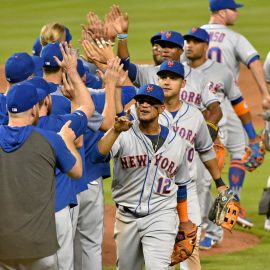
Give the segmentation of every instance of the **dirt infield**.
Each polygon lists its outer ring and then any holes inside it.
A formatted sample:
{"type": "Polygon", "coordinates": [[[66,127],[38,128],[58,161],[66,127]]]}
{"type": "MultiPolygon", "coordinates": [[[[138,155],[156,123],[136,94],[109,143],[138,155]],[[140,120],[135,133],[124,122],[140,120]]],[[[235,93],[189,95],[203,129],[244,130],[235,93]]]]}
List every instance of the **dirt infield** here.
{"type": "MultiPolygon", "coordinates": [[[[225,231],[224,239],[221,244],[212,248],[211,250],[207,251],[200,251],[200,256],[208,256],[225,253],[234,253],[232,252],[243,250],[253,246],[259,243],[259,238],[251,234],[237,231],[233,231],[232,233],[225,231]]],[[[108,266],[115,265],[116,259],[115,246],[115,242],[113,238],[113,233],[115,216],[115,212],[116,208],[108,204],[105,208],[105,220],[104,233],[103,256],[103,265],[108,266]]]]}

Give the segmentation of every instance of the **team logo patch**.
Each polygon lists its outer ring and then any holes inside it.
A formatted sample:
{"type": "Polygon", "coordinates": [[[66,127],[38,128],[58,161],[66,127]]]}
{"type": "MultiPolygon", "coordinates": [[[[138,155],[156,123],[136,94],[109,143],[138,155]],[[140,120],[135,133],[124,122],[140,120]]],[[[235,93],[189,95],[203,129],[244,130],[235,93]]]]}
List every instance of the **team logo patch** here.
{"type": "Polygon", "coordinates": [[[192,33],[196,32],[198,28],[196,27],[192,27],[191,32],[192,30],[192,33]]]}
{"type": "Polygon", "coordinates": [[[171,67],[175,64],[174,63],[173,61],[168,61],[167,65],[169,66],[167,67],[171,67]]]}
{"type": "Polygon", "coordinates": [[[167,32],[166,34],[166,38],[169,39],[171,37],[172,33],[171,32],[167,32]]]}
{"type": "Polygon", "coordinates": [[[151,92],[152,91],[154,87],[150,85],[148,85],[146,89],[147,92],[151,92]]]}

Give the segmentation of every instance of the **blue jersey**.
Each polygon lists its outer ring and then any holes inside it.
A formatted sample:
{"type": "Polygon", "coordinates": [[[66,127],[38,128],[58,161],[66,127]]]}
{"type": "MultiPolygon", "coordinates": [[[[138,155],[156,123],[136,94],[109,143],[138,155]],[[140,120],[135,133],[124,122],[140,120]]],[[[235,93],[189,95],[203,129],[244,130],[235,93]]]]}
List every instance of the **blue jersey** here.
{"type": "MultiPolygon", "coordinates": [[[[59,132],[62,127],[67,121],[72,120],[72,126],[77,138],[84,133],[86,128],[87,123],[87,119],[85,114],[81,111],[75,111],[74,113],[65,115],[57,115],[59,116],[52,115],[48,116],[40,117],[38,124],[38,127],[56,132],[59,132]]],[[[60,170],[56,169],[56,203],[55,212],[60,211],[68,205],[72,206],[77,204],[76,197],[76,192],[74,191],[74,187],[72,183],[72,179],[65,174],[63,174],[60,170]]],[[[81,181],[79,180],[73,180],[76,181],[81,181]]]]}

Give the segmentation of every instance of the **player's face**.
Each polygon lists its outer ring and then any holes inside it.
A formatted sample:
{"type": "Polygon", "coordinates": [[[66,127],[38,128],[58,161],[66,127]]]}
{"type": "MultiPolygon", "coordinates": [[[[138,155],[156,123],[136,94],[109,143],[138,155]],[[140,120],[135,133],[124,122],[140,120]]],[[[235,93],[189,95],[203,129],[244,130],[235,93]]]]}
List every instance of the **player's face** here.
{"type": "Polygon", "coordinates": [[[229,25],[234,25],[236,21],[239,14],[237,9],[226,9],[225,11],[226,21],[226,25],[231,26],[229,25]]]}
{"type": "Polygon", "coordinates": [[[165,98],[165,100],[177,98],[175,99],[179,100],[179,96],[181,88],[184,87],[185,83],[185,79],[184,81],[183,78],[173,73],[169,72],[167,73],[165,73],[159,76],[159,86],[163,89],[165,98]]]}
{"type": "Polygon", "coordinates": [[[155,65],[159,65],[163,62],[161,54],[162,49],[160,45],[156,44],[154,44],[152,48],[152,52],[154,63],[155,61],[155,65]]]}
{"type": "Polygon", "coordinates": [[[138,118],[141,121],[139,122],[149,123],[153,122],[157,119],[159,115],[164,109],[164,105],[162,105],[157,102],[151,98],[149,97],[144,97],[136,101],[136,110],[138,118]]]}
{"type": "Polygon", "coordinates": [[[161,45],[162,48],[161,53],[162,61],[166,61],[171,60],[180,61],[180,57],[183,51],[180,47],[178,47],[171,43],[165,43],[161,45]]]}
{"type": "Polygon", "coordinates": [[[185,53],[186,57],[190,60],[195,60],[205,58],[208,47],[207,43],[199,41],[198,39],[187,39],[186,42],[185,49],[185,53]]]}

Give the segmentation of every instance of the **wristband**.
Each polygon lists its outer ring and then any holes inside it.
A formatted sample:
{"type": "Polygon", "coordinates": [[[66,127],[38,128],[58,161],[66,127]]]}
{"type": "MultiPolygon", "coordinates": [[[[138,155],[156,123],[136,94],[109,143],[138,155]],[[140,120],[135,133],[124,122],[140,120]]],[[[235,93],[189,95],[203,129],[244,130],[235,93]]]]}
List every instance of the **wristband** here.
{"type": "Polygon", "coordinates": [[[225,184],[221,178],[213,180],[215,181],[216,188],[218,188],[222,186],[225,186],[225,184]]]}
{"type": "Polygon", "coordinates": [[[244,125],[243,126],[249,138],[249,139],[253,139],[256,138],[257,135],[253,126],[252,122],[250,122],[244,125]]]}
{"type": "Polygon", "coordinates": [[[117,34],[117,36],[118,40],[123,41],[121,40],[126,40],[128,38],[128,34],[117,34]]]}

